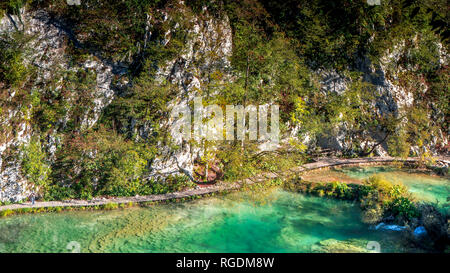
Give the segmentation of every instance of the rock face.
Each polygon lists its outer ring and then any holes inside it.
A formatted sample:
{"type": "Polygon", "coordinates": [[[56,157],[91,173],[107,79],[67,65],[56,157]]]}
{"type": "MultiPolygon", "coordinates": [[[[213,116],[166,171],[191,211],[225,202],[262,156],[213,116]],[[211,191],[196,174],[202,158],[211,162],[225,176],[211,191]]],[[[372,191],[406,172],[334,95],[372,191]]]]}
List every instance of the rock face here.
{"type": "MultiPolygon", "coordinates": [[[[19,16],[7,15],[0,19],[0,35],[11,35],[20,30],[33,39],[26,43],[24,62],[36,69],[36,79],[29,79],[37,93],[49,82],[58,82],[60,75],[54,71],[73,71],[83,70],[95,74],[95,86],[90,108],[83,113],[79,130],[84,130],[96,124],[102,112],[114,99],[121,89],[116,79],[125,75],[127,71],[127,64],[112,63],[101,58],[99,54],[91,53],[84,61],[74,62],[66,51],[67,41],[76,39],[71,33],[67,26],[63,26],[43,10],[29,12],[22,9],[19,16]]],[[[205,94],[211,83],[211,74],[217,72],[221,73],[220,82],[232,81],[230,60],[232,55],[232,30],[227,15],[212,16],[205,8],[201,14],[188,18],[187,41],[177,56],[159,67],[155,77],[160,81],[168,81],[179,88],[175,99],[169,103],[169,108],[188,105],[196,95],[205,94]]],[[[29,142],[33,134],[32,126],[27,122],[27,117],[32,109],[32,105],[23,105],[19,103],[9,107],[2,107],[0,139],[0,201],[20,201],[27,197],[29,185],[21,171],[21,157],[20,146],[29,142]]],[[[373,65],[368,58],[362,58],[358,63],[356,69],[362,72],[365,81],[373,84],[377,92],[375,101],[377,112],[381,115],[393,114],[398,116],[405,107],[411,105],[414,101],[412,94],[395,83],[397,68],[392,69],[390,64],[400,58],[402,46],[385,55],[381,65],[373,65]]],[[[194,160],[204,152],[179,138],[173,141],[181,147],[176,151],[171,150],[162,143],[159,147],[160,155],[151,165],[152,176],[162,176],[179,171],[179,167],[192,173],[194,160]]],[[[322,136],[316,141],[311,137],[307,137],[312,144],[341,151],[350,149],[347,139],[350,131],[342,123],[331,136],[322,136]]],[[[326,94],[334,93],[341,94],[346,90],[350,82],[348,78],[334,71],[317,71],[321,78],[321,91],[326,94]]],[[[173,21],[160,43],[165,46],[170,41],[172,32],[181,27],[166,10],[159,10],[164,21],[173,21]]],[[[52,157],[60,140],[58,134],[48,136],[48,142],[43,144],[43,149],[52,157]]],[[[144,139],[151,135],[153,129],[149,125],[138,128],[129,128],[144,139]]],[[[148,15],[148,25],[144,47],[152,36],[152,16],[148,15]]],[[[386,155],[386,146],[380,145],[375,152],[380,155],[386,155]]],[[[448,144],[442,135],[435,137],[435,143],[448,144]]],[[[56,122],[61,129],[66,126],[67,118],[56,122]]],[[[77,98],[75,92],[68,100],[67,107],[77,98]]],[[[12,88],[9,92],[9,99],[14,100],[16,93],[12,88]]],[[[179,10],[187,8],[180,0],[179,10]]],[[[383,135],[375,135],[372,139],[379,140],[383,135]]],[[[133,83],[128,81],[124,84],[128,87],[133,83]]],[[[443,64],[448,61],[442,58],[443,64]]]]}
{"type": "MultiPolygon", "coordinates": [[[[408,54],[402,45],[397,45],[392,51],[388,52],[382,57],[379,65],[373,64],[368,57],[360,58],[356,65],[356,71],[361,72],[363,81],[369,83],[374,86],[375,94],[375,98],[374,105],[377,116],[384,116],[391,115],[398,117],[404,113],[406,107],[412,106],[414,102],[414,98],[413,93],[407,90],[398,84],[398,74],[405,69],[397,64],[402,54],[408,54]]],[[[344,123],[341,123],[331,135],[319,136],[317,143],[320,147],[337,151],[347,151],[351,150],[350,143],[346,139],[351,138],[351,134],[344,123]]],[[[340,95],[349,87],[350,79],[333,71],[316,71],[321,79],[321,91],[326,94],[336,93],[340,95]]],[[[425,148],[429,150],[432,154],[437,154],[436,147],[441,146],[443,147],[447,145],[448,141],[441,131],[440,134],[434,137],[432,143],[428,143],[425,148]]],[[[383,156],[388,155],[386,143],[381,143],[374,151],[376,155],[383,156]]],[[[372,136],[374,143],[381,142],[384,136],[383,132],[374,132],[372,136]]],[[[440,64],[447,63],[446,53],[440,52],[440,64]]],[[[418,87],[422,92],[426,92],[427,86],[421,82],[418,87]]],[[[418,147],[411,151],[417,154],[418,147]]],[[[436,120],[436,118],[431,117],[430,120],[436,120]]]]}
{"type": "MultiPolygon", "coordinates": [[[[23,8],[18,16],[8,15],[0,19],[0,35],[11,35],[16,32],[22,32],[31,39],[25,44],[25,54],[23,58],[25,63],[36,70],[36,79],[30,79],[36,91],[41,92],[41,87],[60,77],[59,71],[76,71],[80,69],[89,70],[96,75],[96,86],[93,94],[93,107],[83,114],[82,128],[92,127],[98,119],[101,112],[112,100],[114,96],[113,87],[111,83],[113,75],[113,66],[103,62],[91,55],[85,63],[75,64],[70,64],[66,56],[65,51],[68,36],[65,30],[56,25],[45,11],[27,12],[23,8]]],[[[14,107],[1,107],[9,113],[3,114],[0,123],[3,128],[12,128],[4,132],[0,145],[0,202],[10,201],[17,202],[26,198],[29,194],[29,186],[21,171],[20,146],[28,142],[33,134],[32,127],[27,121],[27,116],[31,111],[32,105],[23,105],[19,103],[14,107]]],[[[54,153],[58,140],[53,136],[49,136],[50,141],[46,145],[50,154],[54,153]]],[[[15,91],[10,89],[10,101],[14,99],[15,91]]],[[[58,124],[65,126],[66,120],[60,120],[58,124]]],[[[69,99],[76,99],[76,94],[69,99]]]]}
{"type": "MultiPolygon", "coordinates": [[[[228,17],[225,15],[221,19],[210,16],[205,9],[203,18],[194,17],[190,23],[191,28],[186,31],[189,38],[182,52],[175,58],[159,69],[157,76],[160,79],[165,79],[179,86],[181,92],[185,92],[189,98],[196,94],[197,89],[204,89],[208,83],[208,74],[218,70],[224,73],[231,68],[229,59],[232,54],[232,32],[228,17]]],[[[166,44],[170,41],[170,34],[171,30],[169,30],[163,43],[166,44]]],[[[164,18],[169,21],[171,20],[170,15],[164,18]]]]}
{"type": "Polygon", "coordinates": [[[12,162],[10,166],[4,168],[1,173],[0,180],[0,202],[18,202],[28,197],[29,194],[27,182],[22,176],[20,170],[20,166],[14,162],[12,162]]]}
{"type": "MultiPolygon", "coordinates": [[[[68,59],[65,52],[68,39],[73,39],[67,29],[56,22],[44,11],[29,12],[22,9],[19,16],[4,16],[0,21],[0,34],[10,35],[19,30],[33,38],[26,44],[27,50],[23,61],[37,69],[37,77],[33,82],[39,92],[39,87],[44,85],[58,76],[54,71],[75,71],[82,69],[96,74],[96,84],[91,108],[84,113],[80,130],[92,127],[97,121],[102,111],[114,99],[115,90],[120,88],[112,83],[113,77],[125,74],[127,67],[122,64],[114,64],[104,61],[93,55],[89,56],[85,62],[72,64],[68,59]]],[[[232,34],[229,22],[226,16],[219,19],[209,15],[207,10],[203,10],[202,18],[196,17],[191,19],[191,28],[187,30],[189,39],[185,47],[178,56],[159,68],[157,75],[158,80],[167,80],[179,87],[179,93],[170,106],[187,104],[195,96],[205,89],[209,82],[209,74],[215,71],[221,71],[224,75],[223,80],[227,79],[232,51],[232,34]]],[[[17,202],[26,198],[29,194],[29,184],[21,172],[21,158],[20,146],[29,142],[33,132],[25,117],[31,110],[32,105],[25,105],[26,113],[19,107],[8,109],[9,113],[8,118],[0,120],[3,127],[13,123],[13,119],[18,121],[14,128],[0,143],[0,201],[10,201],[17,202]],[[15,151],[7,155],[6,151],[15,151]]],[[[182,145],[182,148],[174,153],[161,145],[162,155],[155,160],[152,166],[153,175],[157,176],[179,171],[178,164],[192,173],[194,158],[203,152],[199,149],[195,149],[188,145],[182,145]]],[[[43,144],[50,155],[54,154],[59,140],[57,135],[49,135],[49,142],[43,144]]],[[[139,135],[144,138],[151,133],[151,127],[139,128],[139,135]]],[[[171,38],[171,29],[165,35],[167,40],[161,42],[167,44],[171,38]]],[[[151,18],[149,18],[149,31],[146,37],[151,37],[151,18]]],[[[67,120],[61,120],[58,124],[65,126],[67,120]]],[[[166,12],[165,20],[173,20],[166,12]]],[[[14,91],[11,90],[10,98],[14,98],[14,91]]],[[[176,144],[181,144],[181,140],[175,140],[176,144]]]]}
{"type": "MultiPolygon", "coordinates": [[[[210,15],[205,8],[201,18],[197,17],[192,18],[190,24],[191,28],[187,30],[189,39],[186,44],[184,50],[175,58],[159,69],[157,73],[157,77],[160,81],[167,80],[179,87],[179,92],[175,99],[169,103],[169,108],[180,107],[187,107],[194,97],[203,95],[210,83],[210,79],[211,73],[222,73],[222,83],[230,78],[230,60],[232,53],[232,32],[228,17],[225,15],[221,18],[216,18],[210,15]]],[[[153,174],[157,176],[171,173],[178,172],[180,167],[192,173],[195,159],[203,153],[202,149],[187,144],[181,137],[173,139],[175,145],[180,145],[180,149],[174,152],[163,146],[160,149],[162,155],[156,159],[152,165],[153,174]]],[[[170,39],[170,29],[166,35],[167,39],[164,43],[167,44],[170,39]]],[[[171,17],[166,15],[165,19],[170,21],[171,17]]],[[[174,121],[170,119],[169,123],[174,121]]]]}

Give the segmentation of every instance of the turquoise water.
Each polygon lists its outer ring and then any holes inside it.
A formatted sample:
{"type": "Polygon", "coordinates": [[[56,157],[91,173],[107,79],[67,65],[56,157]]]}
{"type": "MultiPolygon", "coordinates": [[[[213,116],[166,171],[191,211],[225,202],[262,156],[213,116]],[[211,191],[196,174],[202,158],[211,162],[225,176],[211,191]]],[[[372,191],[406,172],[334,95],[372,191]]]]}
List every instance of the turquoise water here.
{"type": "MultiPolygon", "coordinates": [[[[361,212],[357,204],[341,201],[309,196],[277,189],[255,192],[238,192],[220,197],[208,198],[180,204],[157,205],[149,208],[136,208],[108,211],[83,211],[14,216],[0,219],[0,252],[68,252],[72,251],[89,252],[259,252],[367,252],[367,243],[374,240],[380,244],[382,252],[413,252],[418,250],[404,247],[401,234],[395,232],[377,231],[361,222],[361,212]]],[[[419,200],[438,201],[444,205],[450,193],[449,187],[450,181],[445,178],[400,170],[393,167],[376,166],[374,167],[348,167],[315,171],[304,175],[308,180],[327,181],[343,181],[357,183],[374,174],[382,174],[390,181],[403,183],[419,200]]]]}
{"type": "Polygon", "coordinates": [[[68,252],[79,247],[80,252],[265,252],[366,252],[368,241],[376,241],[380,243],[382,252],[407,251],[401,247],[401,239],[396,232],[376,231],[361,222],[358,205],[347,202],[307,196],[276,189],[253,193],[238,192],[222,197],[209,198],[181,204],[158,205],[148,208],[134,208],[110,211],[49,213],[45,214],[16,216],[0,219],[0,252],[68,252]]]}
{"type": "Polygon", "coordinates": [[[434,176],[411,171],[409,172],[392,167],[380,166],[374,166],[372,167],[351,167],[336,169],[336,171],[341,172],[350,177],[362,180],[369,177],[374,174],[380,174],[384,176],[389,180],[395,183],[399,182],[407,187],[412,194],[419,200],[430,202],[437,202],[441,204],[448,203],[447,199],[450,198],[450,179],[438,176],[434,176]]]}

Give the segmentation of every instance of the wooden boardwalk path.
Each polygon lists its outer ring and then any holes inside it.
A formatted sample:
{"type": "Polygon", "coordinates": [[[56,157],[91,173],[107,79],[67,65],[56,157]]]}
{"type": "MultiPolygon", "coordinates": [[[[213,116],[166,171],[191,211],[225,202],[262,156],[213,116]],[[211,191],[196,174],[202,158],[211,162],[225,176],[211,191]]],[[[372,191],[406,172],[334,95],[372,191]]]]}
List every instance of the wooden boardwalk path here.
{"type": "MultiPolygon", "coordinates": [[[[95,198],[91,200],[76,200],[54,201],[41,201],[37,202],[33,205],[29,202],[0,206],[0,211],[5,210],[13,210],[27,208],[65,207],[93,206],[104,205],[110,203],[122,204],[125,203],[136,203],[160,201],[197,196],[224,191],[240,189],[245,184],[251,184],[265,181],[269,179],[281,178],[307,171],[327,167],[343,165],[365,164],[378,163],[387,163],[396,161],[407,162],[416,162],[419,158],[413,158],[401,159],[390,157],[372,157],[370,158],[353,158],[349,159],[339,158],[322,158],[315,162],[305,164],[301,166],[293,168],[282,173],[263,173],[248,179],[231,183],[219,182],[215,184],[204,187],[199,187],[178,192],[145,196],[102,198],[95,198]]],[[[436,160],[444,163],[449,164],[450,158],[442,157],[436,160]]]]}

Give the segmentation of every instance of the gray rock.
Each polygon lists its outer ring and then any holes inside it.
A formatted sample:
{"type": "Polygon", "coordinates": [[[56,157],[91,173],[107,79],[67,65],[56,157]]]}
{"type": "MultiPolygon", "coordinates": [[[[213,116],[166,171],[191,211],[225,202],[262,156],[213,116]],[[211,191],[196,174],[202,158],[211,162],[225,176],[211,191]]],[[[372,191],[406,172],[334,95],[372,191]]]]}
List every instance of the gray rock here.
{"type": "MultiPolygon", "coordinates": [[[[44,10],[28,11],[21,9],[19,15],[10,15],[0,18],[0,35],[9,35],[16,31],[23,31],[26,35],[33,37],[24,47],[24,63],[36,68],[36,77],[33,81],[35,92],[40,92],[39,86],[44,86],[50,81],[62,76],[54,71],[74,71],[78,69],[90,69],[96,73],[96,87],[94,91],[93,108],[83,113],[82,130],[91,127],[97,122],[101,112],[114,98],[114,89],[111,83],[114,69],[113,65],[103,62],[92,55],[86,63],[70,65],[65,55],[66,39],[69,38],[66,30],[54,23],[44,10]]],[[[20,167],[21,163],[20,146],[28,142],[33,134],[32,128],[28,125],[26,118],[31,111],[32,106],[23,107],[19,105],[18,109],[3,109],[7,114],[3,113],[0,122],[0,126],[7,126],[12,123],[16,126],[0,145],[0,201],[21,201],[27,197],[29,185],[23,176],[20,167]],[[15,154],[7,156],[5,150],[13,150],[15,154]]],[[[49,153],[50,158],[54,155],[59,140],[56,136],[50,135],[47,142],[42,145],[49,153]]],[[[61,120],[57,122],[58,126],[64,127],[68,120],[61,120]]],[[[15,92],[11,90],[10,99],[14,98],[15,92]]],[[[71,100],[77,98],[73,97],[69,99],[69,105],[71,100]]]]}

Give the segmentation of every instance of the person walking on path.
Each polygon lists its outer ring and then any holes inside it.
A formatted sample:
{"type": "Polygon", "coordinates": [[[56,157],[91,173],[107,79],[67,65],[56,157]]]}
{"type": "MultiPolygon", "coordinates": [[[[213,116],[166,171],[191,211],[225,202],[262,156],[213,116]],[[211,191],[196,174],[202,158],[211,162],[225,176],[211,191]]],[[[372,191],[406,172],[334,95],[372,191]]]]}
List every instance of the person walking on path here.
{"type": "Polygon", "coordinates": [[[35,203],[35,195],[33,191],[31,195],[31,200],[33,206],[35,203]]]}

